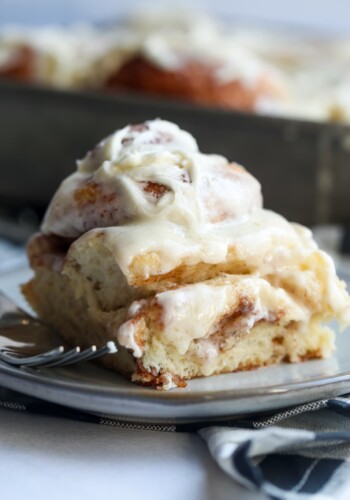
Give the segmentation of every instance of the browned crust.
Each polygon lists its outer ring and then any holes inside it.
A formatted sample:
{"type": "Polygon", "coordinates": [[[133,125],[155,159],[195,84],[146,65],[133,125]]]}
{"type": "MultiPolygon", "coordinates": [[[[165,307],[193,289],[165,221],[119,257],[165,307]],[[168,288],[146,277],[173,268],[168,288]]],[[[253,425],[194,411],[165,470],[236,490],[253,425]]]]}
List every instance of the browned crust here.
{"type": "MultiPolygon", "coordinates": [[[[279,363],[281,360],[276,360],[272,358],[272,359],[265,363],[261,364],[251,363],[239,365],[236,370],[232,371],[234,372],[255,370],[255,369],[273,365],[279,363]]],[[[319,349],[317,349],[308,351],[305,355],[299,357],[299,362],[303,362],[308,360],[317,359],[323,359],[324,357],[319,349]]],[[[287,356],[282,359],[282,362],[292,364],[296,364],[287,356]]],[[[281,337],[278,337],[272,341],[275,341],[281,337]]],[[[277,343],[281,341],[278,340],[277,343]]]]}
{"type": "Polygon", "coordinates": [[[169,192],[169,188],[165,185],[153,182],[145,182],[144,185],[143,189],[146,193],[151,194],[154,198],[158,200],[159,199],[165,194],[169,192]]]}
{"type": "Polygon", "coordinates": [[[131,380],[139,385],[156,388],[158,390],[163,390],[168,382],[170,377],[173,384],[177,387],[183,388],[187,386],[185,379],[178,376],[178,375],[160,372],[158,372],[155,370],[148,370],[143,367],[142,362],[138,359],[136,371],[132,375],[131,380]]]}
{"type": "MultiPolygon", "coordinates": [[[[182,388],[187,386],[186,378],[182,378],[177,375],[169,373],[160,373],[153,370],[148,370],[144,368],[140,360],[137,360],[137,370],[132,374],[131,379],[133,382],[141,386],[152,387],[158,390],[164,390],[170,379],[174,386],[182,388]]],[[[234,371],[227,370],[214,372],[211,376],[227,373],[235,373],[243,371],[249,371],[270,366],[281,362],[280,358],[276,359],[272,358],[270,360],[264,363],[252,363],[240,364],[234,371]]],[[[318,349],[308,351],[305,355],[300,356],[299,362],[302,362],[314,359],[323,359],[322,352],[318,349]]],[[[287,355],[286,357],[282,359],[282,362],[287,363],[293,363],[287,355]]],[[[273,340],[279,342],[280,336],[273,340]]],[[[193,378],[203,378],[201,377],[190,377],[193,378]]]]}
{"type": "Polygon", "coordinates": [[[232,108],[251,112],[255,110],[257,100],[261,97],[274,96],[280,99],[282,91],[266,77],[261,77],[254,86],[248,87],[238,80],[231,81],[227,83],[219,83],[215,77],[214,71],[219,64],[210,64],[195,60],[186,60],[182,67],[176,70],[166,70],[153,64],[140,55],[138,55],[126,61],[115,73],[110,76],[105,85],[107,89],[113,90],[123,88],[141,91],[146,93],[162,95],[178,98],[196,103],[232,108]]]}
{"type": "MultiPolygon", "coordinates": [[[[73,198],[76,203],[77,208],[81,208],[89,204],[99,204],[103,203],[103,205],[113,203],[118,195],[116,191],[106,192],[102,185],[97,183],[90,179],[76,189],[73,194],[73,198]]],[[[142,182],[141,184],[143,191],[154,197],[155,200],[159,200],[163,195],[169,192],[169,188],[163,184],[152,182],[142,182]]],[[[116,224],[121,224],[125,223],[124,217],[120,217],[120,220],[115,220],[116,224]]]]}
{"type": "Polygon", "coordinates": [[[40,233],[34,233],[29,240],[27,244],[27,253],[31,267],[34,269],[38,267],[44,267],[58,272],[62,269],[63,263],[69,248],[73,240],[68,238],[61,237],[53,235],[47,235],[40,233]]]}
{"type": "Polygon", "coordinates": [[[163,283],[166,290],[183,284],[190,284],[198,281],[198,275],[202,276],[201,281],[216,277],[221,273],[240,275],[253,273],[255,271],[245,263],[235,258],[233,249],[229,255],[227,261],[219,264],[211,264],[203,262],[199,262],[193,265],[182,264],[167,273],[150,275],[148,278],[144,278],[143,267],[144,269],[144,260],[148,255],[140,255],[134,258],[130,267],[133,273],[132,285],[138,287],[146,286],[152,288],[152,284],[156,290],[163,283]]]}
{"type": "Polygon", "coordinates": [[[33,70],[35,59],[35,52],[29,47],[24,45],[14,48],[13,57],[11,57],[9,61],[6,62],[6,64],[0,65],[0,79],[4,78],[9,79],[13,79],[23,81],[28,81],[32,80],[33,76],[33,70]]]}
{"type": "MultiPolygon", "coordinates": [[[[78,207],[82,207],[88,204],[95,203],[102,197],[103,191],[100,185],[93,181],[89,180],[74,191],[73,197],[78,207]]],[[[113,197],[109,195],[105,197],[105,201],[112,201],[113,197]]]]}
{"type": "Polygon", "coordinates": [[[34,280],[31,280],[26,283],[21,285],[21,291],[23,295],[26,299],[29,304],[33,307],[33,309],[37,310],[37,301],[34,290],[34,280]]]}

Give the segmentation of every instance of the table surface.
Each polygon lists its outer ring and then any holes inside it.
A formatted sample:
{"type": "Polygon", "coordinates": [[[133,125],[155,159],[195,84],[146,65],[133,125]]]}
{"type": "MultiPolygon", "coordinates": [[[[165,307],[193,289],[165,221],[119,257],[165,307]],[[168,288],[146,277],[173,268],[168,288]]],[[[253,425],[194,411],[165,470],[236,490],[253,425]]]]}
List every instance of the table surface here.
{"type": "Polygon", "coordinates": [[[111,427],[1,409],[0,414],[0,443],[1,497],[7,500],[16,500],[24,497],[47,500],[49,491],[50,500],[68,500],[80,498],[87,500],[106,498],[136,499],[151,500],[163,499],[172,500],[188,499],[195,500],[220,500],[238,498],[244,500],[261,499],[265,497],[244,490],[219,469],[211,458],[206,446],[199,436],[191,434],[118,429],[111,427]]]}

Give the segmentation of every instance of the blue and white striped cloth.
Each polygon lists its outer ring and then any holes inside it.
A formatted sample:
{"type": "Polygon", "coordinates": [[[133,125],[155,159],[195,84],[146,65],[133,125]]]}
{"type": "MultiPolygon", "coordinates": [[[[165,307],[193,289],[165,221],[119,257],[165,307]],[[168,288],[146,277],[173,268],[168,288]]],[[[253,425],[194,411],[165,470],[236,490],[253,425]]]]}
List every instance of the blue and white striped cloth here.
{"type": "Polygon", "coordinates": [[[207,427],[198,431],[207,443],[212,456],[221,468],[236,481],[247,488],[265,493],[268,498],[284,500],[310,499],[314,498],[328,500],[337,498],[337,494],[344,486],[345,482],[350,481],[350,395],[303,405],[276,414],[264,419],[254,419],[243,422],[232,422],[230,426],[207,427]]]}

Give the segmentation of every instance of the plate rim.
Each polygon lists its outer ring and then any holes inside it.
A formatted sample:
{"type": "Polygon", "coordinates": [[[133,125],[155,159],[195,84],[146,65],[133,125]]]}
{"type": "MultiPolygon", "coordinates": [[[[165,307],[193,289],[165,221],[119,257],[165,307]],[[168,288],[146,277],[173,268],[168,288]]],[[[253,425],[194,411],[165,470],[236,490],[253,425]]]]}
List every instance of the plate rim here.
{"type": "Polygon", "coordinates": [[[250,399],[254,397],[266,398],[278,395],[295,394],[310,389],[321,388],[348,382],[350,391],[350,370],[345,371],[331,375],[318,376],[295,382],[285,382],[268,386],[240,389],[207,390],[198,392],[184,391],[180,389],[173,391],[160,391],[150,388],[137,386],[131,382],[132,394],[125,388],[107,386],[103,387],[90,383],[86,385],[74,380],[66,380],[48,376],[44,373],[31,368],[19,368],[8,365],[0,361],[0,373],[17,380],[29,382],[52,389],[67,392],[100,397],[117,397],[124,400],[132,399],[139,402],[161,404],[169,407],[187,404],[199,404],[203,402],[213,402],[218,403],[228,401],[232,399],[250,399]]]}

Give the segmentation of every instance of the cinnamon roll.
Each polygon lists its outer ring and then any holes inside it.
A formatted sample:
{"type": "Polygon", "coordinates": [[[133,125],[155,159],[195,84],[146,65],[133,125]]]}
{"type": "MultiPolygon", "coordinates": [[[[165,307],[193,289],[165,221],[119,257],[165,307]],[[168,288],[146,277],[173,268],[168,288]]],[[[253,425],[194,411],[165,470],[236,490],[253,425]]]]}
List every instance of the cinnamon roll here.
{"type": "Polygon", "coordinates": [[[35,276],[22,290],[39,316],[54,326],[69,343],[83,346],[114,340],[118,346],[118,353],[106,356],[100,362],[138,383],[165,389],[185,385],[190,378],[255,368],[284,361],[293,362],[329,356],[333,349],[334,332],[324,324],[333,318],[346,326],[350,321],[350,299],[343,283],[337,278],[332,259],[318,248],[309,230],[263,208],[260,183],[242,167],[218,155],[206,155],[200,152],[194,138],[174,124],[161,120],[153,120],[140,125],[130,125],[116,132],[96,146],[78,165],[77,171],[62,183],[49,206],[39,234],[33,236],[28,245],[28,254],[35,276]]]}

